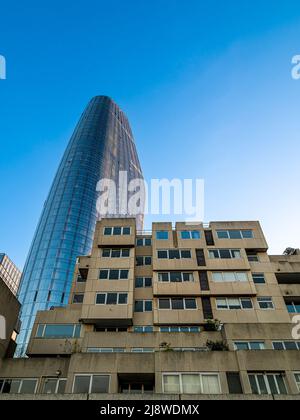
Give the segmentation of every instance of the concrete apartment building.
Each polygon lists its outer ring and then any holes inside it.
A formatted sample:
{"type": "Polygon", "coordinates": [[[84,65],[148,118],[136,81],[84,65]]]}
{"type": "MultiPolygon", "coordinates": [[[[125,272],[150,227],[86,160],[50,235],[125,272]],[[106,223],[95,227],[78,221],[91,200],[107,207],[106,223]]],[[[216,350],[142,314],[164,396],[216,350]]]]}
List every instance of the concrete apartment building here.
{"type": "Polygon", "coordinates": [[[5,253],[0,253],[0,276],[2,280],[3,280],[14,295],[17,295],[20,283],[22,273],[18,268],[12,261],[5,253]]]}
{"type": "Polygon", "coordinates": [[[16,348],[16,339],[20,326],[19,320],[20,304],[14,294],[6,283],[0,276],[0,370],[1,368],[1,359],[6,358],[12,357],[16,348]]]}
{"type": "Polygon", "coordinates": [[[15,360],[3,359],[0,368],[0,398],[16,398],[15,394],[36,394],[30,398],[116,399],[121,398],[169,399],[233,398],[300,399],[300,335],[292,322],[295,316],[300,315],[300,256],[297,249],[281,256],[269,256],[266,241],[259,222],[213,222],[208,225],[177,223],[174,229],[171,223],[153,223],[152,232],[137,232],[135,219],[105,219],[97,223],[91,256],[78,257],[69,304],[66,308],[53,308],[48,311],[38,312],[27,351],[28,358],[15,360]]]}

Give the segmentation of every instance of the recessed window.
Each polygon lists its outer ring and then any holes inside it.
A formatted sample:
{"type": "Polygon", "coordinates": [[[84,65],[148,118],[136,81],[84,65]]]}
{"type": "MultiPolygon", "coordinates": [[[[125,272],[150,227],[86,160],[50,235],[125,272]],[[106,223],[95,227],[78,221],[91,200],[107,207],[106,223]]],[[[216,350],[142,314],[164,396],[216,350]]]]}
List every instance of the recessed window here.
{"type": "Polygon", "coordinates": [[[89,353],[123,353],[125,352],[125,348],[88,348],[87,351],[89,353]]]}
{"type": "Polygon", "coordinates": [[[138,288],[151,288],[152,286],[152,278],[137,277],[135,280],[135,287],[138,288]]]}
{"type": "Polygon", "coordinates": [[[290,341],[274,341],[273,344],[273,349],[276,350],[281,350],[279,351],[287,350],[291,351],[292,350],[300,350],[300,342],[290,341]]]}
{"type": "Polygon", "coordinates": [[[136,265],[139,266],[148,266],[152,265],[152,257],[150,256],[140,256],[136,257],[136,265]]]}
{"type": "Polygon", "coordinates": [[[287,309],[289,313],[300,313],[300,300],[295,300],[293,301],[286,301],[286,303],[287,309]]]}
{"type": "Polygon", "coordinates": [[[247,272],[213,272],[212,275],[212,280],[215,282],[220,282],[218,283],[225,282],[247,282],[249,281],[247,272]]]}
{"type": "Polygon", "coordinates": [[[152,239],[150,238],[138,238],[136,242],[137,247],[153,246],[152,245],[152,239]]]}
{"type": "Polygon", "coordinates": [[[153,333],[154,329],[153,330],[153,326],[135,326],[133,331],[135,332],[133,333],[153,333]]]}
{"type": "Polygon", "coordinates": [[[254,373],[248,375],[253,394],[258,395],[286,395],[287,391],[283,375],[279,373],[254,373]]]}
{"type": "Polygon", "coordinates": [[[178,374],[171,374],[163,374],[163,392],[170,394],[203,394],[208,395],[221,394],[221,388],[220,384],[219,375],[211,374],[190,374],[186,373],[178,374]]]}
{"type": "Polygon", "coordinates": [[[22,379],[24,378],[20,379],[12,378],[14,379],[0,379],[0,394],[34,394],[36,393],[37,385],[37,379],[22,379]]]}
{"type": "Polygon", "coordinates": [[[181,231],[180,233],[181,239],[186,240],[197,240],[201,239],[201,233],[200,231],[192,230],[194,231],[189,231],[185,230],[187,231],[181,231]]]}
{"type": "Polygon", "coordinates": [[[257,297],[259,308],[265,310],[275,310],[273,301],[271,297],[259,297],[258,299],[257,297]]]}
{"type": "Polygon", "coordinates": [[[244,341],[240,342],[235,342],[234,344],[235,350],[265,350],[265,343],[263,342],[255,342],[253,341],[249,342],[244,341]]]}
{"type": "Polygon", "coordinates": [[[158,259],[168,259],[173,260],[178,259],[191,259],[191,250],[178,250],[175,249],[171,250],[158,250],[157,253],[158,259]]]}
{"type": "Polygon", "coordinates": [[[127,304],[128,297],[128,293],[97,293],[96,296],[96,304],[99,305],[123,305],[127,304]]]}
{"type": "Polygon", "coordinates": [[[155,352],[155,349],[153,348],[132,348],[131,351],[133,353],[151,353],[155,352]]]}
{"type": "Polygon", "coordinates": [[[130,257],[130,249],[125,248],[123,249],[119,249],[114,248],[116,249],[103,249],[102,252],[102,257],[105,258],[126,258],[130,257]]]}
{"type": "Polygon", "coordinates": [[[300,394],[300,373],[296,373],[294,374],[295,378],[295,380],[300,394]]]}
{"type": "Polygon", "coordinates": [[[55,339],[76,338],[80,337],[81,328],[81,324],[39,324],[37,329],[36,338],[55,339]]]}
{"type": "Polygon", "coordinates": [[[43,386],[43,390],[42,393],[45,394],[64,394],[67,381],[67,379],[47,378],[46,378],[43,386]]]}
{"type": "Polygon", "coordinates": [[[217,234],[218,239],[253,239],[254,237],[253,231],[251,230],[219,230],[218,229],[217,234]]]}
{"type": "Polygon", "coordinates": [[[241,252],[240,250],[230,249],[216,249],[212,250],[209,250],[209,258],[214,259],[241,259],[241,252]]]}
{"type": "Polygon", "coordinates": [[[94,394],[103,393],[109,393],[109,389],[110,375],[75,375],[73,387],[73,394],[87,394],[96,393],[94,394]]]}
{"type": "Polygon", "coordinates": [[[156,239],[159,240],[168,240],[169,238],[169,232],[167,231],[157,231],[156,234],[156,239]]]}
{"type": "Polygon", "coordinates": [[[84,300],[84,294],[74,294],[73,297],[73,304],[82,304],[84,300]]]}
{"type": "Polygon", "coordinates": [[[161,282],[181,283],[184,282],[194,282],[194,278],[193,273],[181,272],[166,272],[162,273],[158,273],[158,281],[161,282]]]}
{"type": "Polygon", "coordinates": [[[152,312],[152,300],[138,300],[136,301],[135,302],[135,312],[152,312]]]}
{"type": "Polygon", "coordinates": [[[252,275],[254,283],[257,284],[264,284],[266,283],[265,276],[262,272],[261,274],[259,273],[253,273],[252,275]]]}
{"type": "Polygon", "coordinates": [[[165,333],[199,333],[200,331],[200,327],[190,327],[172,326],[167,326],[165,327],[160,327],[160,332],[165,333]]]}
{"type": "Polygon", "coordinates": [[[100,270],[99,277],[100,280],[128,280],[129,276],[129,270],[119,270],[111,269],[107,269],[105,270],[100,270]]]}
{"type": "Polygon", "coordinates": [[[197,305],[196,300],[195,298],[160,298],[159,301],[159,309],[162,310],[182,310],[186,309],[187,310],[193,310],[197,309],[197,305]]]}
{"type": "Polygon", "coordinates": [[[217,298],[216,301],[216,305],[218,310],[234,310],[249,309],[253,309],[253,304],[251,298],[217,298]]]}
{"type": "Polygon", "coordinates": [[[131,228],[129,227],[108,227],[104,228],[104,236],[113,236],[130,235],[131,233],[131,228]]]}

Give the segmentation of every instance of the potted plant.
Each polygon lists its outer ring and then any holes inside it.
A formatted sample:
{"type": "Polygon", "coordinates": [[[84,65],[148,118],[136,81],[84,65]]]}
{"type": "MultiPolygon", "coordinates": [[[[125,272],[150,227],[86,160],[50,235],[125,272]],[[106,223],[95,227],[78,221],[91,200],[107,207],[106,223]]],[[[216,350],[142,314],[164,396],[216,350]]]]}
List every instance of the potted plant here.
{"type": "Polygon", "coordinates": [[[206,323],[204,325],[204,331],[210,331],[212,332],[221,331],[223,325],[222,324],[219,320],[206,320],[206,323]]]}
{"type": "Polygon", "coordinates": [[[206,345],[210,351],[229,351],[229,348],[227,344],[223,341],[217,341],[215,342],[211,341],[207,341],[206,345]]]}

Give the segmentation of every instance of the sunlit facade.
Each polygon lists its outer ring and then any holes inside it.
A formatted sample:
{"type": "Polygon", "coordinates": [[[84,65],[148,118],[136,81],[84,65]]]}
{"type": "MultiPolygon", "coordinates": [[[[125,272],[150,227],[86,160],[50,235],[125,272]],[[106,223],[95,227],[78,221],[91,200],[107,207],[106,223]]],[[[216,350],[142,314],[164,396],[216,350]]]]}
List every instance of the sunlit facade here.
{"type": "MultiPolygon", "coordinates": [[[[96,209],[98,195],[96,188],[99,180],[105,178],[114,180],[118,183],[119,171],[127,171],[129,180],[143,177],[131,129],[126,116],[114,102],[108,97],[99,96],[92,99],[85,110],[73,134],[62,159],[46,202],[34,237],[24,270],[19,293],[19,299],[22,304],[22,310],[21,315],[22,327],[18,340],[17,356],[24,355],[35,317],[37,311],[59,306],[63,306],[67,304],[71,287],[73,273],[77,256],[88,254],[91,250],[96,221],[101,218],[96,209]]],[[[142,230],[143,218],[141,215],[137,220],[138,226],[142,230]]]]}

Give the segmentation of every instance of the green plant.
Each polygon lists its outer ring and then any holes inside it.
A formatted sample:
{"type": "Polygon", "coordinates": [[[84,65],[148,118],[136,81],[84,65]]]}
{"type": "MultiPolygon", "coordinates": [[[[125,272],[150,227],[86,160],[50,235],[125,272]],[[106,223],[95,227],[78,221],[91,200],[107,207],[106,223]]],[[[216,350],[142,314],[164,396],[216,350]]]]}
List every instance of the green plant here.
{"type": "Polygon", "coordinates": [[[215,342],[211,341],[207,341],[207,343],[206,344],[210,351],[229,351],[229,348],[227,344],[223,341],[217,341],[215,342]]]}
{"type": "Polygon", "coordinates": [[[220,331],[222,327],[222,323],[218,320],[217,319],[213,320],[206,320],[206,324],[204,326],[204,330],[207,331],[220,331]]]}

